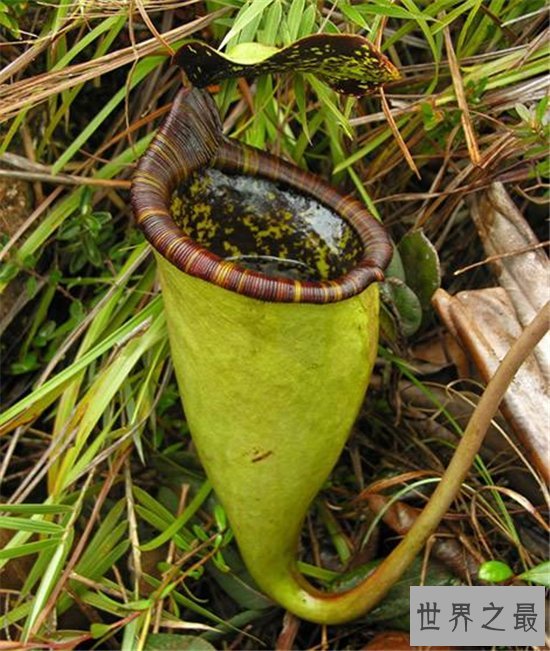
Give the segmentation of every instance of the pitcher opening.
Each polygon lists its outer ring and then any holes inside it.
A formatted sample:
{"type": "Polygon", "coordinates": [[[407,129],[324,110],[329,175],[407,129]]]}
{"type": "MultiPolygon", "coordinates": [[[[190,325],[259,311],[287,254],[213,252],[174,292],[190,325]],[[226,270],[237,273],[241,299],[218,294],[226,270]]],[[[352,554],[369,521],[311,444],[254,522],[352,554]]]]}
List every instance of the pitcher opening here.
{"type": "Polygon", "coordinates": [[[306,281],[323,281],[336,279],[352,270],[361,260],[363,246],[357,232],[348,222],[314,199],[282,185],[262,178],[242,175],[230,175],[215,168],[193,174],[172,193],[170,212],[176,224],[195,241],[225,260],[269,276],[306,281]]]}
{"type": "Polygon", "coordinates": [[[383,228],[361,203],[340,193],[321,179],[278,158],[222,137],[216,106],[206,92],[196,89],[184,89],[176,98],[173,109],[140,164],[133,183],[132,200],[138,223],[155,250],[181,271],[243,295],[270,302],[329,303],[352,297],[362,292],[373,282],[381,280],[392,253],[391,244],[383,228]]]}

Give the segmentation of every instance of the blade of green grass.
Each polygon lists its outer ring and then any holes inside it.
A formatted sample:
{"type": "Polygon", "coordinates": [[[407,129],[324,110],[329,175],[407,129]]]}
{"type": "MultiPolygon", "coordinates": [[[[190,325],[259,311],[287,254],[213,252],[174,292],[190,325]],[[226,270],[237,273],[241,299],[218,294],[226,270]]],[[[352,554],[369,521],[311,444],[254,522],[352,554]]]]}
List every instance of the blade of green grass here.
{"type": "Polygon", "coordinates": [[[55,537],[20,545],[14,547],[0,549],[0,560],[8,560],[33,554],[41,551],[50,549],[59,545],[61,541],[61,537],[55,537]]]}
{"type": "Polygon", "coordinates": [[[4,513],[16,513],[32,515],[69,513],[73,511],[73,507],[67,505],[55,504],[33,504],[28,503],[24,504],[0,504],[0,511],[4,513]]]}
{"type": "Polygon", "coordinates": [[[205,481],[199,490],[185,509],[182,514],[175,519],[160,535],[146,543],[141,545],[141,551],[150,551],[159,547],[169,540],[192,518],[208,496],[212,489],[211,485],[209,481],[205,481]]]}
{"type": "Polygon", "coordinates": [[[120,89],[93,118],[79,135],[74,140],[52,166],[52,174],[58,174],[73,157],[83,145],[100,126],[112,113],[116,107],[124,101],[128,92],[132,90],[163,62],[166,60],[166,56],[152,56],[141,60],[137,64],[127,86],[120,89]]]}
{"type": "Polygon", "coordinates": [[[274,0],[249,0],[245,6],[243,6],[237,15],[231,28],[225,36],[220,44],[219,49],[222,49],[248,25],[253,20],[264,12],[274,0]]]}
{"type": "Polygon", "coordinates": [[[66,386],[77,374],[88,366],[97,358],[126,339],[134,332],[148,326],[150,320],[162,310],[161,298],[157,297],[150,302],[145,308],[117,330],[94,347],[79,359],[50,380],[4,412],[0,417],[0,431],[6,431],[19,424],[32,420],[59,396],[66,386]]]}
{"type": "Polygon", "coordinates": [[[32,532],[46,535],[49,534],[58,535],[63,533],[63,528],[57,524],[36,519],[32,519],[9,516],[0,516],[0,528],[12,530],[32,532]]]}
{"type": "MultiPolygon", "coordinates": [[[[55,206],[33,231],[13,255],[13,262],[8,263],[10,267],[9,273],[4,273],[0,282],[0,295],[9,282],[16,277],[28,258],[35,255],[65,220],[77,211],[80,207],[85,187],[81,187],[73,191],[55,206]]],[[[151,133],[134,144],[133,148],[128,148],[115,158],[107,163],[91,176],[97,179],[111,179],[142,155],[155,134],[151,133]]]]}

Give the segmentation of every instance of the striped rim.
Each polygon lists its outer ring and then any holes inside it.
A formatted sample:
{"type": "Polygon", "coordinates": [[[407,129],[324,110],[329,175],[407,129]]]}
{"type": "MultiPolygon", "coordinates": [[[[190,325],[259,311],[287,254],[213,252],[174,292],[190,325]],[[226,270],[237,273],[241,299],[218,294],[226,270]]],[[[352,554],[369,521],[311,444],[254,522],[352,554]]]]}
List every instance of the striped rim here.
{"type": "Polygon", "coordinates": [[[193,88],[180,91],[169,114],[149,148],[140,161],[133,179],[131,194],[133,210],[138,224],[155,250],[180,270],[226,289],[260,300],[275,302],[328,303],[345,299],[358,294],[373,282],[384,280],[383,270],[392,256],[392,246],[384,229],[358,201],[342,195],[319,178],[266,153],[222,138],[218,111],[207,92],[193,88]],[[362,259],[351,271],[332,281],[305,281],[269,276],[222,259],[184,234],[171,218],[170,205],[172,191],[192,173],[208,166],[230,173],[257,176],[280,183],[311,197],[330,208],[350,224],[358,234],[364,249],[362,259]]]}

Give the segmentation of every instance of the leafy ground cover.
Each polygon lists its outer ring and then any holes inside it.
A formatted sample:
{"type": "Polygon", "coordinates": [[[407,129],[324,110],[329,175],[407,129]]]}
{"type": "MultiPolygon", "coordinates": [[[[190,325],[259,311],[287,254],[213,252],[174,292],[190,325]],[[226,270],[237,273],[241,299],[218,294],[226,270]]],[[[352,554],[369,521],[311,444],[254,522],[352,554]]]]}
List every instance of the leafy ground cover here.
{"type": "Polygon", "coordinates": [[[378,45],[402,72],[402,79],[366,99],[342,98],[310,75],[283,75],[226,81],[212,88],[228,135],[292,161],[362,199],[389,230],[399,246],[384,293],[383,335],[372,385],[355,431],[329,482],[312,507],[303,534],[302,570],[324,587],[342,587],[369,570],[411,526],[446,466],[483,387],[469,358],[447,334],[429,301],[439,280],[414,258],[418,250],[440,258],[441,284],[450,294],[495,285],[471,213],[473,200],[500,180],[542,243],[546,240],[548,47],[547,16],[543,1],[461,0],[310,3],[305,0],[233,0],[199,2],[84,0],[58,3],[0,2],[2,38],[0,81],[0,161],[2,414],[0,418],[0,599],[0,637],[7,648],[162,648],[162,633],[193,637],[192,648],[364,648],[376,633],[407,628],[409,584],[453,584],[478,580],[480,564],[496,559],[507,566],[483,565],[484,580],[535,579],[543,583],[547,535],[544,479],[534,467],[528,449],[511,447],[509,419],[498,418],[452,509],[424,554],[383,603],[358,623],[328,628],[300,622],[277,608],[255,589],[241,564],[224,513],[212,493],[191,445],[170,363],[163,311],[150,250],[133,224],[128,201],[131,173],[181,84],[181,73],[169,62],[174,51],[190,36],[228,48],[251,41],[281,46],[318,31],[362,34],[378,45]]]}

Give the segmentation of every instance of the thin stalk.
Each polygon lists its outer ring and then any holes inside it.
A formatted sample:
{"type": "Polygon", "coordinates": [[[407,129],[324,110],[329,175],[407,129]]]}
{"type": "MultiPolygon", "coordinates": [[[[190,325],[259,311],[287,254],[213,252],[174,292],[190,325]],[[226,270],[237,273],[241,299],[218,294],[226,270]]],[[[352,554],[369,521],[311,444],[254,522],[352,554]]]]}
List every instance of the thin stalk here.
{"type": "Polygon", "coordinates": [[[324,593],[313,588],[298,571],[297,566],[289,567],[286,559],[282,559],[282,565],[275,570],[281,575],[276,599],[294,613],[308,620],[328,624],[340,624],[365,614],[377,605],[410,565],[436,529],[460,491],[461,486],[480,448],[487,430],[501,401],[517,371],[547,331],[550,317],[550,301],[526,328],[510,349],[487,386],[472,416],[449,465],[428,503],[409,532],[398,546],[376,569],[366,580],[350,590],[339,593],[324,593]]]}
{"type": "Polygon", "coordinates": [[[547,331],[550,318],[550,302],[548,302],[525,329],[503,359],[496,372],[489,382],[467,426],[463,436],[447,469],[428,503],[409,532],[398,546],[383,562],[360,588],[365,588],[369,584],[369,590],[364,590],[364,611],[373,607],[388,591],[410,564],[434,531],[454,500],[480,448],[487,430],[498,408],[500,403],[516,373],[547,331]]]}

